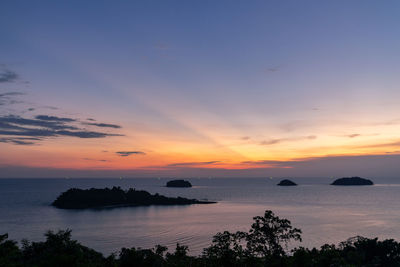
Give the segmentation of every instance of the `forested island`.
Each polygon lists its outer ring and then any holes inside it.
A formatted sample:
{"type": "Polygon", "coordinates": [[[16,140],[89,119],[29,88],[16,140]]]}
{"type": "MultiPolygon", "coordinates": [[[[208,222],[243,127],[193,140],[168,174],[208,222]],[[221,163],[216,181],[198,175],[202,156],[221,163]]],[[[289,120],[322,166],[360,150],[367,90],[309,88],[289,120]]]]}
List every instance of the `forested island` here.
{"type": "Polygon", "coordinates": [[[297,184],[290,180],[286,179],[282,180],[276,185],[281,186],[297,186],[297,184]]]}
{"type": "Polygon", "coordinates": [[[178,243],[174,252],[168,252],[168,247],[157,245],[153,248],[123,248],[107,257],[99,252],[87,247],[72,239],[70,230],[63,230],[56,232],[49,231],[45,234],[46,240],[41,242],[35,242],[23,241],[21,248],[16,241],[9,240],[7,234],[0,235],[0,266],[25,267],[51,266],[66,267],[74,266],[119,267],[131,266],[150,267],[239,267],[243,266],[252,267],[278,266],[282,267],[369,266],[400,266],[400,243],[391,239],[381,241],[377,238],[353,237],[337,245],[327,243],[319,248],[308,249],[300,246],[288,251],[287,244],[292,241],[301,241],[301,229],[293,228],[289,220],[280,218],[271,211],[266,210],[264,216],[256,216],[248,232],[239,231],[234,233],[226,231],[216,234],[213,238],[210,246],[203,249],[202,256],[188,256],[189,247],[178,243]]]}
{"type": "Polygon", "coordinates": [[[347,177],[343,178],[337,179],[330,185],[340,185],[344,186],[357,185],[372,185],[374,184],[371,180],[359,177],[347,177]]]}
{"type": "Polygon", "coordinates": [[[180,187],[185,188],[192,187],[191,183],[189,181],[183,180],[171,180],[166,183],[166,187],[180,187]]]}
{"type": "Polygon", "coordinates": [[[217,202],[206,201],[202,201],[195,199],[190,199],[179,197],[168,197],[157,194],[153,195],[146,191],[140,190],[136,190],[132,188],[126,191],[117,186],[112,188],[96,189],[95,188],[87,189],[82,189],[72,188],[61,194],[52,204],[55,207],[63,209],[76,209],[99,208],[104,208],[134,206],[165,205],[178,205],[201,204],[211,204],[217,202]]]}

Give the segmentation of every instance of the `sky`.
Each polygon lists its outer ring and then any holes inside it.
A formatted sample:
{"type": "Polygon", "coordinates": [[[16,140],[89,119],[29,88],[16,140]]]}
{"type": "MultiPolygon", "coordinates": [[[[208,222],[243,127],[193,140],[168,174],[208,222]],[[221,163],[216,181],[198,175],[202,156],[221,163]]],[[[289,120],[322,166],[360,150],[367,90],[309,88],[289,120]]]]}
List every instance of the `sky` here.
{"type": "Polygon", "coordinates": [[[0,177],[287,177],[327,177],[340,176],[397,177],[400,172],[400,15],[400,1],[172,1],[35,1],[3,0],[0,9],[0,177]]]}

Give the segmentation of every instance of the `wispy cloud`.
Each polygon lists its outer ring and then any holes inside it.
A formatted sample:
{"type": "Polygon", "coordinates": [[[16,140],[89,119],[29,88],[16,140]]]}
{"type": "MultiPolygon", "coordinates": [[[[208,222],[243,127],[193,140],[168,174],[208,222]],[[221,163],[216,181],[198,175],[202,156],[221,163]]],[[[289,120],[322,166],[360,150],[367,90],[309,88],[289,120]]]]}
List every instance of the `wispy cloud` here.
{"type": "Polygon", "coordinates": [[[111,162],[109,160],[103,159],[97,159],[87,158],[83,158],[83,160],[91,161],[106,162],[111,162]]]}
{"type": "Polygon", "coordinates": [[[400,147],[400,140],[396,140],[392,142],[383,143],[371,144],[368,145],[358,146],[358,148],[377,148],[394,147],[400,147]]]}
{"type": "MultiPolygon", "coordinates": [[[[5,129],[3,128],[18,130],[23,130],[25,126],[35,126],[55,130],[63,130],[67,129],[72,130],[78,130],[78,128],[69,124],[66,124],[63,118],[54,117],[53,116],[54,120],[46,120],[38,119],[37,117],[43,117],[37,115],[36,119],[25,118],[18,116],[12,115],[0,117],[0,129],[5,129]]],[[[49,118],[51,116],[43,116],[49,118]]],[[[28,128],[31,129],[33,128],[28,128]]]]}
{"type": "Polygon", "coordinates": [[[5,92],[7,93],[2,93],[1,92],[0,97],[6,97],[20,95],[25,95],[25,93],[19,92],[5,92]]]}
{"type": "Polygon", "coordinates": [[[312,125],[312,122],[303,120],[297,120],[289,122],[280,125],[280,128],[285,131],[288,132],[292,132],[299,129],[300,128],[308,127],[308,126],[312,125]]]}
{"type": "Polygon", "coordinates": [[[133,155],[146,155],[146,153],[141,151],[117,151],[119,152],[114,152],[118,155],[122,157],[125,157],[133,155]]]}
{"type": "Polygon", "coordinates": [[[53,116],[43,115],[39,115],[35,117],[37,120],[53,122],[72,122],[76,121],[76,119],[61,117],[53,116]]]}
{"type": "Polygon", "coordinates": [[[32,145],[36,143],[33,141],[38,141],[42,140],[40,138],[26,137],[3,137],[1,138],[0,139],[0,143],[10,143],[18,145],[32,145]]]}
{"type": "Polygon", "coordinates": [[[296,137],[290,138],[286,138],[274,139],[264,140],[259,143],[261,145],[272,145],[284,142],[296,141],[305,140],[313,140],[317,138],[318,137],[314,135],[310,135],[308,136],[296,137]]]}
{"type": "Polygon", "coordinates": [[[4,70],[0,70],[0,83],[6,83],[15,82],[19,77],[17,73],[13,71],[6,69],[2,69],[4,70]]]}
{"type": "Polygon", "coordinates": [[[265,140],[260,142],[260,145],[271,145],[275,144],[280,143],[287,140],[288,139],[271,139],[269,140],[265,140]]]}
{"type": "Polygon", "coordinates": [[[278,71],[281,69],[281,66],[272,66],[264,69],[265,73],[277,72],[278,71]]]}
{"type": "Polygon", "coordinates": [[[349,134],[339,135],[339,137],[355,138],[362,137],[372,136],[376,136],[380,134],[376,133],[370,134],[366,134],[352,133],[354,134],[349,134]]]}
{"type": "MultiPolygon", "coordinates": [[[[25,95],[25,93],[16,91],[0,93],[0,106],[4,106],[17,103],[28,103],[30,107],[18,113],[12,110],[8,115],[0,115],[0,143],[7,143],[19,145],[32,145],[47,138],[64,137],[72,137],[88,139],[89,138],[101,138],[115,136],[123,136],[120,134],[94,130],[93,127],[120,129],[120,125],[97,122],[84,122],[78,118],[74,118],[59,116],[48,114],[40,114],[33,117],[28,117],[24,114],[30,111],[34,111],[39,108],[45,108],[58,111],[58,107],[48,106],[37,106],[34,104],[21,101],[14,99],[19,96],[25,95]]],[[[18,75],[13,71],[5,70],[3,65],[3,70],[0,70],[0,82],[12,82],[18,79],[18,75]]],[[[89,121],[95,121],[93,118],[89,121]]]]}
{"type": "Polygon", "coordinates": [[[19,101],[15,100],[15,97],[18,96],[25,95],[25,93],[19,92],[7,92],[5,93],[0,93],[0,106],[3,105],[13,104],[22,101],[19,101]]]}
{"type": "Polygon", "coordinates": [[[122,126],[113,124],[101,123],[85,123],[86,125],[97,126],[95,127],[110,128],[117,128],[115,129],[122,128],[120,127],[122,126]]]}
{"type": "Polygon", "coordinates": [[[52,106],[42,106],[42,108],[44,108],[52,110],[58,110],[59,108],[52,106]]]}
{"type": "Polygon", "coordinates": [[[361,134],[350,134],[345,136],[348,136],[346,137],[353,138],[361,136],[361,134]]]}
{"type": "Polygon", "coordinates": [[[298,162],[302,162],[310,160],[308,159],[299,159],[301,160],[296,160],[290,161],[292,160],[284,161],[272,160],[268,160],[248,161],[244,161],[240,163],[241,165],[248,166],[255,166],[273,168],[286,168],[291,167],[293,163],[298,162]]]}
{"type": "Polygon", "coordinates": [[[34,118],[25,118],[13,115],[9,115],[0,117],[0,137],[3,138],[3,142],[23,145],[24,144],[33,144],[33,141],[40,141],[47,137],[60,137],[93,138],[102,138],[112,136],[122,136],[118,134],[94,131],[83,129],[77,123],[76,125],[77,119],[53,116],[45,115],[39,115],[34,118]],[[31,141],[24,141],[29,140],[31,141]]]}
{"type": "Polygon", "coordinates": [[[218,163],[220,163],[220,161],[209,161],[205,162],[189,162],[175,163],[167,165],[169,167],[188,167],[193,166],[208,165],[212,165],[218,163]]]}

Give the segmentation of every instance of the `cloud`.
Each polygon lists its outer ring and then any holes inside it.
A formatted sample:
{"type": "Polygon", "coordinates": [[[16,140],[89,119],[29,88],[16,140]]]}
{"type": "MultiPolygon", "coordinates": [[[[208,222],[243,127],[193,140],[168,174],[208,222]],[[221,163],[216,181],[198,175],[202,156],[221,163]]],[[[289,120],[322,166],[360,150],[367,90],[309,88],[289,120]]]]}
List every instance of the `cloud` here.
{"type": "Polygon", "coordinates": [[[22,137],[21,137],[2,137],[4,138],[0,138],[0,143],[10,143],[18,145],[32,145],[36,143],[32,141],[38,141],[42,139],[38,138],[22,137]]]}
{"type": "Polygon", "coordinates": [[[0,83],[13,82],[15,82],[19,77],[17,73],[13,71],[5,69],[5,70],[0,71],[0,83]]]}
{"type": "Polygon", "coordinates": [[[360,134],[350,134],[345,136],[348,136],[346,137],[353,138],[361,136],[360,134]]]}
{"type": "Polygon", "coordinates": [[[109,133],[87,130],[70,123],[78,123],[76,119],[53,116],[45,115],[39,115],[34,118],[25,118],[13,115],[0,116],[0,136],[3,140],[2,142],[17,144],[22,145],[35,143],[32,141],[40,141],[47,137],[72,137],[88,139],[89,138],[101,138],[113,136],[122,136],[119,134],[109,133]],[[31,140],[29,141],[23,141],[25,140],[31,140]]]}
{"type": "Polygon", "coordinates": [[[36,119],[44,121],[62,122],[72,122],[76,121],[76,119],[68,118],[59,117],[53,116],[43,115],[39,115],[35,117],[36,119]]]}
{"type": "Polygon", "coordinates": [[[269,160],[249,161],[244,161],[240,163],[240,164],[252,166],[256,166],[272,168],[289,168],[296,162],[301,162],[309,160],[310,159],[299,159],[301,160],[283,161],[273,160],[269,160]]]}
{"type": "Polygon", "coordinates": [[[295,120],[297,121],[293,121],[285,123],[281,125],[280,126],[281,129],[287,132],[291,132],[296,130],[300,128],[308,127],[308,126],[312,125],[312,123],[308,121],[302,120],[295,120]]]}
{"type": "Polygon", "coordinates": [[[288,139],[271,139],[269,140],[265,140],[260,142],[260,145],[271,145],[279,143],[283,141],[285,141],[288,139]]]}
{"type": "Polygon", "coordinates": [[[7,92],[5,93],[0,93],[0,106],[3,105],[19,103],[23,103],[21,101],[17,101],[13,98],[16,96],[25,95],[25,93],[19,92],[7,92]]]}
{"type": "Polygon", "coordinates": [[[88,138],[103,138],[109,136],[123,136],[119,134],[111,134],[99,132],[91,131],[58,131],[57,130],[56,135],[71,136],[71,137],[88,138]]]}
{"type": "MultiPolygon", "coordinates": [[[[118,125],[103,123],[86,123],[77,118],[60,117],[58,116],[43,114],[37,115],[32,118],[23,116],[20,114],[24,114],[28,111],[35,111],[38,107],[32,107],[30,102],[30,106],[27,110],[21,111],[19,115],[4,115],[0,116],[0,143],[9,143],[19,145],[30,145],[50,137],[72,137],[88,139],[89,138],[101,138],[113,136],[122,136],[121,134],[111,133],[100,131],[95,131],[86,126],[91,126],[118,129],[122,127],[118,125]]],[[[15,100],[14,97],[24,95],[26,93],[18,92],[6,92],[4,93],[0,93],[0,106],[23,102],[15,100]]],[[[11,75],[11,72],[0,72],[0,78],[4,80],[8,77],[10,79],[15,76],[11,75]]],[[[40,106],[40,108],[46,108],[54,110],[58,110],[58,108],[50,106],[40,106]]],[[[89,120],[95,121],[93,118],[89,120]]]]}
{"type": "Polygon", "coordinates": [[[355,138],[360,137],[371,136],[375,136],[379,135],[378,133],[370,134],[363,134],[353,133],[355,134],[350,134],[342,135],[339,137],[355,138]]]}
{"type": "Polygon", "coordinates": [[[386,143],[372,144],[368,145],[358,146],[358,148],[377,148],[394,147],[400,147],[400,140],[396,140],[396,141],[386,143]]]}
{"type": "Polygon", "coordinates": [[[273,139],[261,141],[259,144],[262,145],[272,145],[284,142],[296,141],[305,140],[313,140],[317,138],[317,136],[313,135],[308,135],[310,136],[297,137],[289,138],[273,139]]]}
{"type": "Polygon", "coordinates": [[[206,165],[210,165],[218,163],[220,163],[220,161],[210,161],[206,162],[191,162],[175,163],[167,165],[169,167],[179,167],[184,166],[186,167],[191,166],[206,165]]]}
{"type": "Polygon", "coordinates": [[[113,124],[101,123],[85,123],[86,125],[97,126],[95,127],[111,128],[117,128],[115,129],[121,128],[121,126],[113,124]]]}
{"type": "Polygon", "coordinates": [[[54,110],[58,110],[58,108],[53,106],[42,106],[42,108],[44,108],[54,110]]]}
{"type": "MultiPolygon", "coordinates": [[[[9,128],[10,126],[14,129],[16,129],[23,130],[22,125],[23,127],[28,126],[34,126],[46,128],[53,130],[66,130],[64,129],[73,130],[77,130],[79,129],[75,126],[70,125],[64,123],[66,118],[62,118],[54,117],[53,116],[54,120],[47,120],[37,119],[31,119],[23,118],[19,116],[9,115],[10,116],[6,116],[0,117],[0,129],[2,128],[1,126],[9,128]],[[57,118],[59,119],[61,120],[57,120],[57,118]]],[[[50,116],[43,116],[49,118],[53,118],[50,116]]]]}
{"type": "Polygon", "coordinates": [[[317,136],[313,135],[308,135],[310,136],[306,136],[305,139],[312,140],[317,139],[317,136]]]}
{"type": "Polygon", "coordinates": [[[25,93],[19,92],[7,92],[5,93],[1,93],[0,96],[1,97],[13,96],[20,95],[25,95],[25,93]]]}
{"type": "Polygon", "coordinates": [[[118,155],[122,157],[125,157],[133,155],[146,155],[146,153],[141,151],[117,151],[119,152],[114,152],[118,155]]]}
{"type": "Polygon", "coordinates": [[[83,158],[83,160],[92,161],[107,162],[111,162],[109,160],[101,159],[97,159],[87,158],[83,158]]]}
{"type": "Polygon", "coordinates": [[[269,67],[264,70],[266,73],[276,72],[280,70],[281,66],[271,66],[273,67],[269,67]]]}

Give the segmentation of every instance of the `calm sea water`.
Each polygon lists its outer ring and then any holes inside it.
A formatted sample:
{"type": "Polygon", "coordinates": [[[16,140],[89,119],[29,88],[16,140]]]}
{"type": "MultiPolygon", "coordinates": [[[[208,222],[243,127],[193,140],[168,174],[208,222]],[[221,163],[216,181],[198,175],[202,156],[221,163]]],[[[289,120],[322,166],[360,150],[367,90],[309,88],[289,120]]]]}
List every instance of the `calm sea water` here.
{"type": "Polygon", "coordinates": [[[123,247],[138,247],[147,248],[160,244],[173,248],[177,242],[188,245],[192,255],[199,255],[203,248],[209,245],[213,235],[220,231],[247,231],[251,225],[252,217],[263,214],[266,209],[274,211],[279,216],[291,220],[292,225],[303,230],[303,241],[301,245],[307,247],[319,246],[326,243],[337,243],[356,235],[371,237],[400,239],[400,179],[373,179],[376,184],[372,186],[339,187],[328,185],[334,179],[318,178],[301,178],[291,179],[301,185],[294,187],[276,187],[277,179],[255,178],[237,179],[187,179],[195,186],[191,188],[168,188],[164,186],[168,179],[0,179],[0,234],[8,232],[10,238],[19,241],[24,238],[34,241],[44,240],[43,234],[47,230],[72,229],[73,238],[90,247],[109,255],[123,247]],[[169,196],[181,196],[191,198],[214,200],[219,202],[211,205],[130,207],[102,210],[60,210],[49,205],[60,193],[72,187],[83,188],[103,188],[109,186],[120,186],[126,189],[132,187],[169,196]]]}

